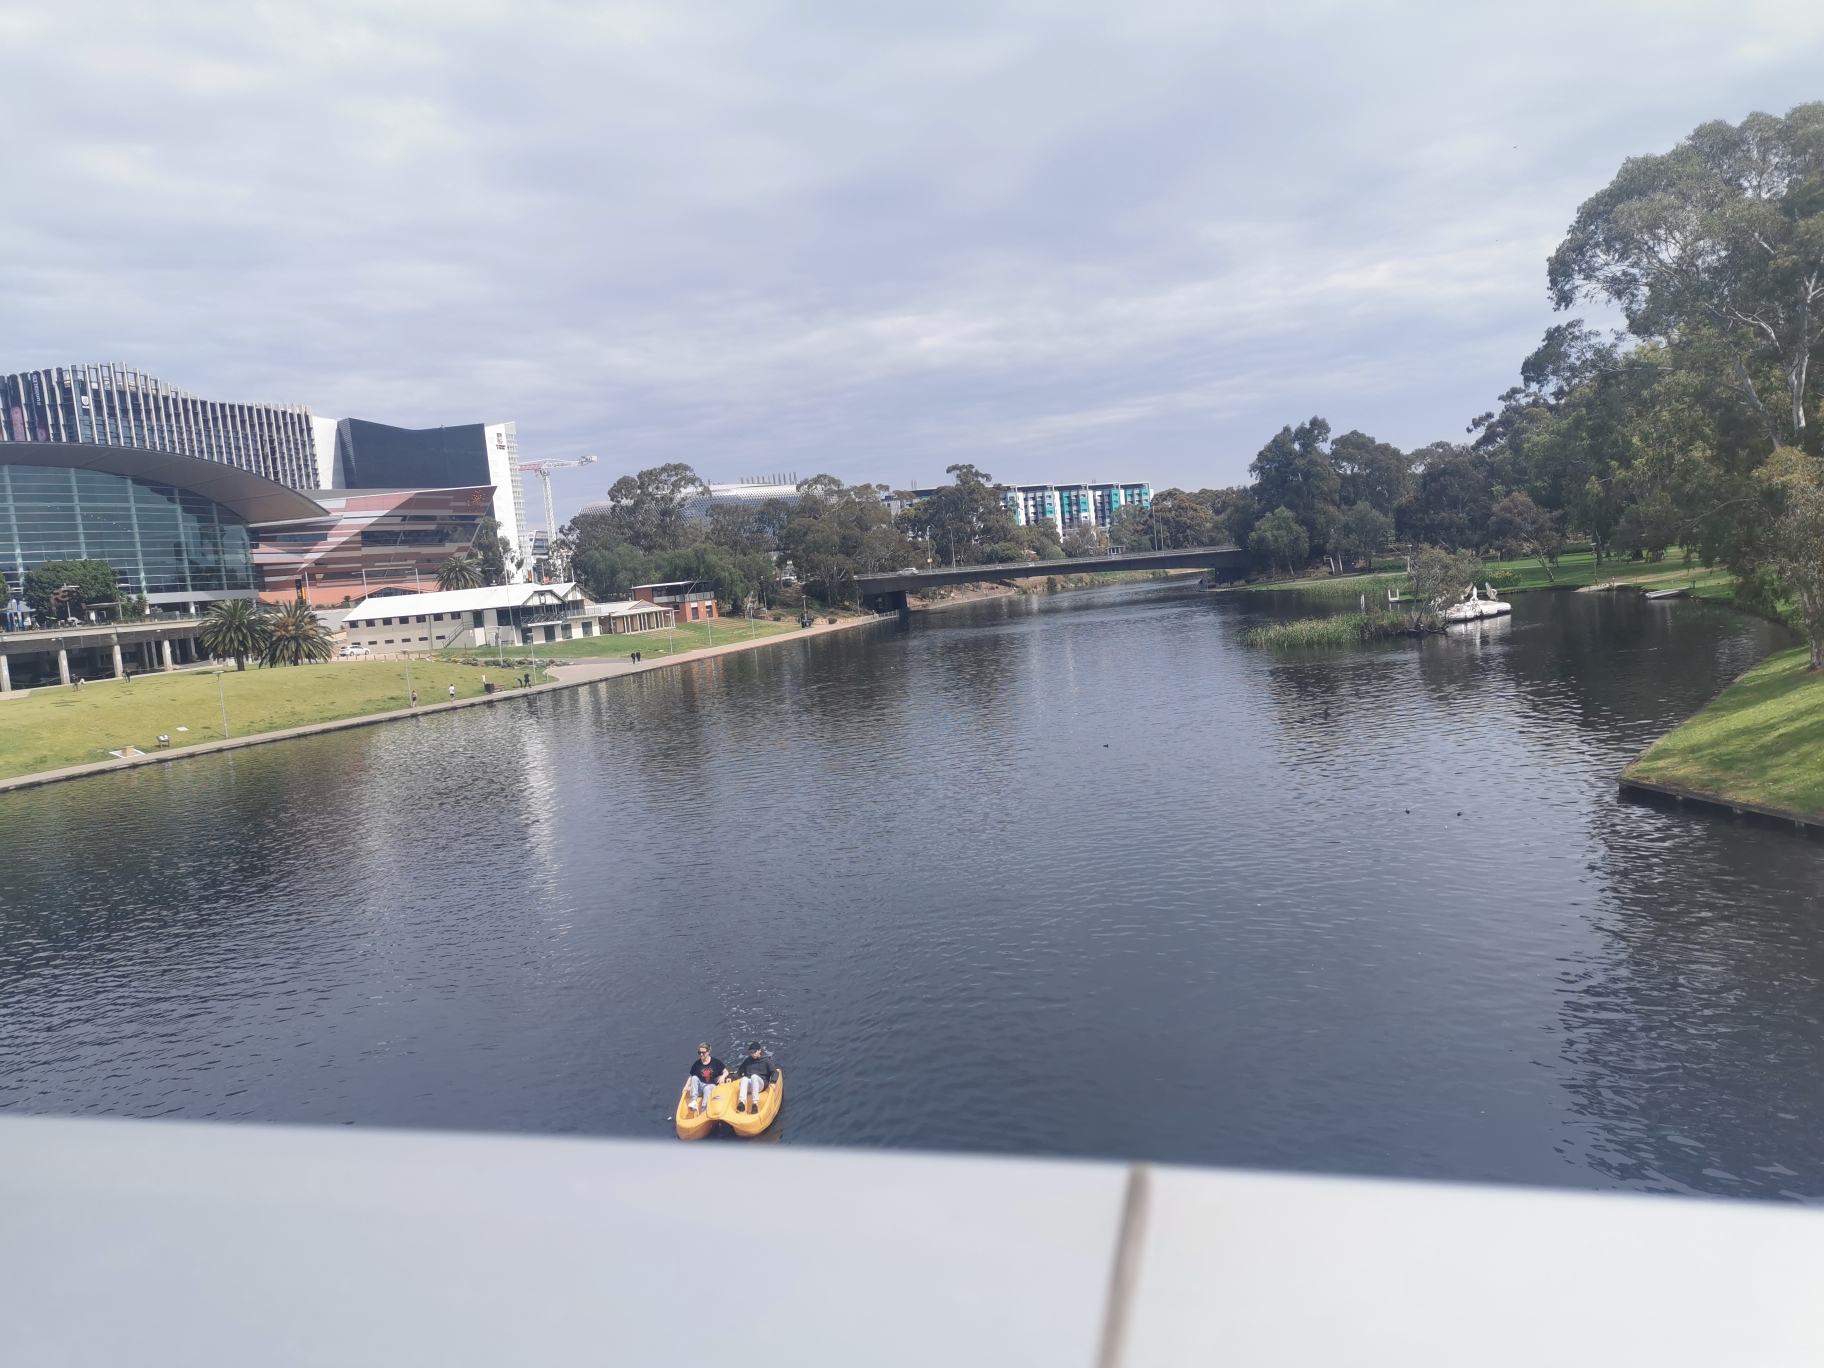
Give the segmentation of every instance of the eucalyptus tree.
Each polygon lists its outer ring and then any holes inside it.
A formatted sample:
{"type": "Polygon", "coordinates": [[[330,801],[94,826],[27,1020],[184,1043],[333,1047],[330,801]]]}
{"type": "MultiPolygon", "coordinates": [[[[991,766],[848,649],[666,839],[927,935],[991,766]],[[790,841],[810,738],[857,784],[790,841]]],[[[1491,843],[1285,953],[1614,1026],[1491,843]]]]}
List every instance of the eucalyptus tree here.
{"type": "Polygon", "coordinates": [[[1287,508],[1318,546],[1326,547],[1340,514],[1341,480],[1327,448],[1331,428],[1327,421],[1315,416],[1295,428],[1286,426],[1261,449],[1248,469],[1255,478],[1254,496],[1259,508],[1287,508]]]}
{"type": "Polygon", "coordinates": [[[940,558],[956,564],[982,563],[994,558],[994,547],[1018,544],[1017,523],[1005,505],[1003,487],[995,484],[991,475],[966,462],[949,466],[945,472],[954,476],[954,483],[940,487],[931,497],[915,502],[900,514],[900,527],[909,535],[932,542],[940,558]]]}
{"type": "Polygon", "coordinates": [[[1629,158],[1607,188],[1584,203],[1547,269],[1555,306],[1568,309],[1580,298],[1598,298],[1621,306],[1633,335],[1713,355],[1735,397],[1752,415],[1767,450],[1788,443],[1816,452],[1814,361],[1824,334],[1824,101],[1797,106],[1782,118],[1755,112],[1738,124],[1707,122],[1667,153],[1629,158]]]}
{"type": "Polygon", "coordinates": [[[206,651],[216,658],[233,658],[239,671],[245,671],[248,656],[261,653],[265,641],[266,627],[265,615],[256,600],[237,598],[217,600],[210,604],[201,621],[198,638],[206,651]]]}

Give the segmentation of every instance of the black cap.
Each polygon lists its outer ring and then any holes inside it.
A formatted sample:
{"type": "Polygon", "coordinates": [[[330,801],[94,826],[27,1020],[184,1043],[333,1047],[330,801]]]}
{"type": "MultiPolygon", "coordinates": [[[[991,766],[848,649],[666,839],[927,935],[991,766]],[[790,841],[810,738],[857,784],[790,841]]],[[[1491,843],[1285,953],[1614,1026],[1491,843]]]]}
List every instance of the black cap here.
{"type": "Polygon", "coordinates": [[[748,1049],[750,1051],[762,1050],[763,1048],[762,1044],[757,1041],[749,1042],[748,1049]]]}

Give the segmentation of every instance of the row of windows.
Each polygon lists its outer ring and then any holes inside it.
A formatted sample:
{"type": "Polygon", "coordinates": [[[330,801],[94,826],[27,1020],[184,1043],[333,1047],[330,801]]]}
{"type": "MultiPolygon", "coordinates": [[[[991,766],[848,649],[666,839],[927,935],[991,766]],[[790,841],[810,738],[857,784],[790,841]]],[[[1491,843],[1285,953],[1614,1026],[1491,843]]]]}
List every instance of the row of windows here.
{"type": "Polygon", "coordinates": [[[98,559],[110,563],[125,592],[153,595],[187,594],[212,595],[256,587],[247,525],[231,511],[190,492],[99,471],[0,465],[0,572],[17,592],[27,572],[51,560],[98,559]]]}
{"type": "Polygon", "coordinates": [[[62,442],[170,451],[234,465],[299,490],[317,485],[314,437],[307,409],[294,406],[212,402],[183,394],[140,372],[104,365],[47,369],[0,376],[0,442],[62,442]]]}

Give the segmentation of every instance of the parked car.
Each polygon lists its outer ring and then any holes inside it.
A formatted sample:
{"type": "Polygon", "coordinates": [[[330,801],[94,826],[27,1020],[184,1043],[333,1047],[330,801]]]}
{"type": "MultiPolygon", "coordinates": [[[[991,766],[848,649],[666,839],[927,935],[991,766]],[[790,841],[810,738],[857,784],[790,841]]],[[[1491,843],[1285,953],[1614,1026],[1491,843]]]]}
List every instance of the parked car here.
{"type": "Polygon", "coordinates": [[[371,654],[370,648],[357,645],[344,645],[340,651],[340,655],[345,658],[367,656],[371,654]]]}

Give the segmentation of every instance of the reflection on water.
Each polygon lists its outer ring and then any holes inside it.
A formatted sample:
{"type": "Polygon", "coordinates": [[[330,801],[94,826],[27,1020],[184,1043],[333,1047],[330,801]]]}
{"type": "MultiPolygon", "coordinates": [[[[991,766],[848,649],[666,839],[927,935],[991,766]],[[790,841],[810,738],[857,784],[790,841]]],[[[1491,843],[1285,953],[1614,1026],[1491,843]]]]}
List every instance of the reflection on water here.
{"type": "Polygon", "coordinates": [[[793,1077],[782,1142],[985,1149],[1805,1198],[1824,1196],[1818,846],[1786,833],[1618,802],[1612,777],[1628,758],[1784,638],[1778,628],[1717,607],[1588,594],[1519,595],[1514,616],[1424,640],[1275,656],[1239,646],[1251,616],[1300,606],[1150,585],[991,603],[538,698],[0,798],[12,848],[0,880],[0,1108],[667,1136],[684,1057],[696,1040],[765,1040],[793,1077]]]}

